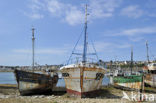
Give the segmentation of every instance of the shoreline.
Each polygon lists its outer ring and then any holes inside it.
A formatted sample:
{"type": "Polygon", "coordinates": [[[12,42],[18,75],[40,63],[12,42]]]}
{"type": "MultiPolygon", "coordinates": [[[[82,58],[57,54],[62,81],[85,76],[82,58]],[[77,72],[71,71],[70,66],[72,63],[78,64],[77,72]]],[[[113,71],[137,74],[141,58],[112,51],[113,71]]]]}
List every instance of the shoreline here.
{"type": "MultiPolygon", "coordinates": [[[[47,95],[42,95],[24,96],[20,96],[19,91],[18,93],[17,85],[15,84],[0,84],[0,103],[10,103],[11,100],[11,103],[44,103],[77,103],[122,103],[120,102],[127,103],[138,103],[136,102],[121,98],[123,97],[123,90],[119,89],[117,89],[111,86],[106,86],[102,87],[101,92],[98,97],[92,98],[79,98],[69,97],[65,91],[56,91],[51,94],[47,95]]],[[[126,91],[124,90],[128,95],[131,95],[131,91],[126,91]]],[[[155,96],[156,98],[156,93],[153,93],[155,96]]],[[[144,103],[143,101],[142,103],[144,103]]],[[[145,103],[147,103],[146,101],[145,103]]],[[[148,103],[150,103],[149,101],[148,103]]]]}
{"type": "Polygon", "coordinates": [[[7,72],[15,72],[13,71],[0,71],[0,73],[7,72]]]}

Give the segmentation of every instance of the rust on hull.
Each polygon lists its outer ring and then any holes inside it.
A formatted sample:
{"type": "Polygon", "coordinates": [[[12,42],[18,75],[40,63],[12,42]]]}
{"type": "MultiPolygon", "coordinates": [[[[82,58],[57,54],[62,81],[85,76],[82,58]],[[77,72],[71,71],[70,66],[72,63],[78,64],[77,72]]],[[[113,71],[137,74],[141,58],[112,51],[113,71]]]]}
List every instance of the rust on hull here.
{"type": "Polygon", "coordinates": [[[82,66],[84,65],[74,64],[76,65],[69,66],[65,66],[61,68],[62,75],[64,78],[66,86],[67,92],[70,96],[83,97],[81,98],[87,97],[91,95],[92,95],[93,91],[97,91],[101,89],[102,81],[104,75],[106,71],[104,68],[90,66],[90,68],[88,65],[82,66]]]}
{"type": "Polygon", "coordinates": [[[117,87],[125,89],[138,90],[142,89],[141,88],[142,82],[136,82],[134,83],[114,83],[114,86],[117,87]]]}
{"type": "Polygon", "coordinates": [[[139,90],[144,88],[144,76],[142,75],[137,75],[139,76],[135,75],[131,75],[129,76],[121,76],[113,77],[114,86],[117,87],[126,89],[139,90]]]}
{"type": "Polygon", "coordinates": [[[148,65],[143,68],[143,70],[146,74],[145,75],[145,82],[146,86],[156,87],[156,63],[149,63],[148,65]]]}
{"type": "Polygon", "coordinates": [[[83,83],[84,71],[84,67],[80,68],[80,85],[82,92],[83,90],[83,83]]]}
{"type": "Polygon", "coordinates": [[[156,87],[156,74],[146,74],[145,77],[145,83],[150,86],[152,87],[156,87]]]}
{"type": "Polygon", "coordinates": [[[25,71],[19,70],[15,70],[14,72],[16,79],[16,80],[18,84],[18,88],[21,95],[28,95],[35,94],[44,93],[48,93],[52,92],[53,87],[55,87],[57,83],[58,79],[58,76],[56,75],[55,74],[52,78],[50,75],[35,73],[25,71]]]}
{"type": "Polygon", "coordinates": [[[72,96],[76,97],[74,96],[82,98],[89,97],[94,97],[98,96],[98,95],[100,91],[101,90],[97,90],[86,92],[80,92],[69,89],[67,89],[67,93],[71,96],[72,96]]]}

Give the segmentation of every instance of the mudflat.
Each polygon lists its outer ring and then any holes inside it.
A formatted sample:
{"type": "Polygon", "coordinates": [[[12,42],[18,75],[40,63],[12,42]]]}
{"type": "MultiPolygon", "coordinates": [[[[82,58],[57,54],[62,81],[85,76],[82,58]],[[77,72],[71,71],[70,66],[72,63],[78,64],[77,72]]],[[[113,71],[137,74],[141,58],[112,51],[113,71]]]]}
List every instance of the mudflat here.
{"type": "MultiPolygon", "coordinates": [[[[103,87],[102,88],[100,94],[99,92],[99,96],[92,98],[77,98],[68,96],[66,92],[55,92],[52,94],[44,95],[40,95],[24,96],[20,96],[19,91],[18,93],[17,85],[4,84],[0,84],[0,103],[133,103],[137,103],[134,99],[133,101],[126,99],[123,98],[123,91],[129,96],[131,96],[132,95],[132,91],[127,91],[119,89],[117,89],[111,86],[103,87]]],[[[145,101],[141,103],[155,103],[155,101],[145,101]]],[[[152,93],[155,97],[156,97],[156,93],[152,93]]],[[[149,94],[152,92],[149,92],[145,94],[149,94]]],[[[137,93],[136,94],[138,93],[133,91],[133,93],[137,93]]]]}

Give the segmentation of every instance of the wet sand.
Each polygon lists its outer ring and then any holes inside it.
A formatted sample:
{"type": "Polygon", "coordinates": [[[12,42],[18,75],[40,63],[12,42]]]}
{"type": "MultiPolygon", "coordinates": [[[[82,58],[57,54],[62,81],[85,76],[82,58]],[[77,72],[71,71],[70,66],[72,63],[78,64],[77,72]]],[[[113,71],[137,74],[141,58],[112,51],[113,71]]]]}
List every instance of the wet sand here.
{"type": "MultiPolygon", "coordinates": [[[[94,98],[82,98],[84,99],[78,98],[70,97],[65,93],[67,92],[55,92],[52,94],[46,95],[42,95],[24,96],[20,96],[20,95],[16,86],[17,85],[14,85],[0,84],[0,103],[137,103],[137,102],[126,100],[128,99],[123,99],[123,90],[119,89],[117,89],[111,86],[104,87],[103,86],[101,91],[99,95],[100,96],[98,96],[94,98]]],[[[129,95],[131,95],[131,91],[124,91],[129,95]]],[[[155,103],[156,101],[152,102],[148,102],[141,102],[143,103],[155,103]]],[[[150,93],[154,90],[149,89],[152,91],[146,91],[150,93]]],[[[151,93],[155,95],[156,98],[156,93],[151,93]]]]}

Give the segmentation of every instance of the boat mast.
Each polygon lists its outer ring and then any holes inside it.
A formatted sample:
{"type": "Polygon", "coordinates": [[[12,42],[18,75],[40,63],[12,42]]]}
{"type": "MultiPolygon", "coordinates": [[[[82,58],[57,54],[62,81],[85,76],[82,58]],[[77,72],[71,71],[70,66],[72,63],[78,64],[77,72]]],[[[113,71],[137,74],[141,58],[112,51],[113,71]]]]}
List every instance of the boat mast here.
{"type": "Polygon", "coordinates": [[[33,26],[32,31],[32,69],[34,73],[34,41],[35,43],[34,30],[35,30],[33,26]]]}
{"type": "Polygon", "coordinates": [[[85,17],[85,29],[84,38],[84,42],[83,55],[83,61],[81,62],[86,63],[86,59],[87,49],[87,14],[88,16],[87,11],[87,6],[86,4],[85,17]]]}
{"type": "Polygon", "coordinates": [[[149,62],[149,58],[148,45],[148,41],[146,41],[146,47],[147,57],[147,61],[149,64],[150,60],[149,62]]]}
{"type": "Polygon", "coordinates": [[[131,66],[130,64],[131,70],[131,75],[132,75],[133,63],[133,46],[131,46],[131,66]]]}

